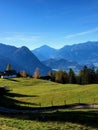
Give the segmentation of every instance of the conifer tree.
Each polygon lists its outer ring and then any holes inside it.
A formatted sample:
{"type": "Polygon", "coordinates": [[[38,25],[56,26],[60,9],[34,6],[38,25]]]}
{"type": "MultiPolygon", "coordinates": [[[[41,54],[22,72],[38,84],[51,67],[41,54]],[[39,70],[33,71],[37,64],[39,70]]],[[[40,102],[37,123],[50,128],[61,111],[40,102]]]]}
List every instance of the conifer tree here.
{"type": "Polygon", "coordinates": [[[87,66],[84,66],[83,70],[80,70],[80,74],[79,72],[81,79],[81,84],[88,84],[89,82],[89,70],[87,66]]]}
{"type": "Polygon", "coordinates": [[[98,83],[98,68],[95,73],[95,83],[98,83]]]}
{"type": "Polygon", "coordinates": [[[92,69],[89,69],[89,84],[92,84],[96,82],[96,76],[94,68],[90,68],[92,69]]]}
{"type": "Polygon", "coordinates": [[[69,82],[69,83],[74,84],[76,83],[76,79],[74,71],[71,69],[70,69],[68,74],[69,82]]]}

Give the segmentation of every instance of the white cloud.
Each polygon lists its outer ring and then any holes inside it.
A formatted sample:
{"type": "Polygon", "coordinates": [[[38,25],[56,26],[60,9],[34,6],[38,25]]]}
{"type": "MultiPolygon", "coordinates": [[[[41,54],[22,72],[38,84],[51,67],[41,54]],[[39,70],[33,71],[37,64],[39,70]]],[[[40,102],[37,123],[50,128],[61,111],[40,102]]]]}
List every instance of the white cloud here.
{"type": "Polygon", "coordinates": [[[25,36],[21,35],[18,35],[14,36],[10,36],[1,38],[7,41],[16,41],[27,42],[31,42],[35,41],[39,39],[39,36],[25,36]]]}
{"type": "Polygon", "coordinates": [[[27,41],[30,42],[31,41],[35,41],[41,38],[41,36],[36,34],[23,32],[24,33],[12,32],[4,32],[3,34],[2,32],[2,36],[0,32],[1,37],[0,35],[0,40],[13,41],[17,41],[15,40],[21,41],[25,41],[23,42],[27,41]]]}
{"type": "Polygon", "coordinates": [[[91,33],[93,33],[97,31],[98,31],[98,27],[96,27],[96,28],[82,32],[77,33],[73,34],[66,35],[65,38],[70,38],[74,37],[81,36],[91,33]]]}

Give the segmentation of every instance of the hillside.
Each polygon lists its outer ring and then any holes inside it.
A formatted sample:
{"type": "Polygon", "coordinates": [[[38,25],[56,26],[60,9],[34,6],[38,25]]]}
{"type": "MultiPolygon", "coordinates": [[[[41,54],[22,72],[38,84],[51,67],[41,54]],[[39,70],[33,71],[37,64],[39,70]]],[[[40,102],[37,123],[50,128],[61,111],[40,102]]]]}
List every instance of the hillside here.
{"type": "MultiPolygon", "coordinates": [[[[90,85],[83,85],[85,86],[80,85],[66,84],[64,85],[42,80],[37,80],[30,78],[17,78],[13,79],[0,79],[0,86],[4,86],[5,84],[8,86],[6,86],[9,91],[1,98],[0,99],[0,106],[2,106],[2,100],[6,107],[16,107],[13,105],[18,105],[18,109],[20,109],[20,107],[29,109],[32,108],[40,108],[58,105],[63,105],[70,104],[83,103],[90,104],[97,103],[98,105],[98,85],[94,84],[90,85]]],[[[0,129],[3,130],[17,130],[21,129],[28,130],[33,130],[37,129],[42,130],[56,130],[54,129],[61,130],[69,129],[71,128],[72,130],[77,129],[77,130],[84,129],[93,130],[97,130],[98,126],[98,113],[97,109],[70,109],[66,108],[68,109],[61,109],[55,110],[48,112],[49,111],[40,112],[36,111],[33,113],[17,113],[9,114],[11,113],[4,114],[6,113],[0,113],[0,129]]]]}
{"type": "Polygon", "coordinates": [[[4,71],[5,70],[7,65],[10,63],[12,66],[12,68],[18,71],[24,70],[28,73],[32,75],[33,75],[34,72],[36,68],[39,68],[41,74],[43,74],[43,75],[48,73],[51,69],[48,67],[47,67],[41,63],[38,59],[28,48],[24,46],[20,48],[15,48],[17,47],[1,44],[0,45],[0,60],[1,58],[0,63],[0,71],[4,71]]]}
{"type": "Polygon", "coordinates": [[[4,86],[6,83],[8,89],[10,90],[8,95],[7,96],[8,99],[4,98],[6,99],[2,102],[7,106],[13,106],[13,103],[16,104],[27,107],[29,104],[29,107],[45,107],[53,105],[64,105],[66,100],[67,105],[68,104],[81,103],[91,104],[94,103],[98,103],[98,85],[96,84],[88,85],[84,85],[66,84],[59,84],[47,81],[41,80],[37,80],[30,78],[32,79],[24,78],[17,78],[14,80],[0,79],[0,86],[4,86]]]}
{"type": "Polygon", "coordinates": [[[69,60],[75,61],[80,64],[91,64],[98,63],[98,42],[85,42],[87,43],[73,44],[75,45],[65,46],[59,50],[55,56],[55,57],[62,58],[69,60]]]}

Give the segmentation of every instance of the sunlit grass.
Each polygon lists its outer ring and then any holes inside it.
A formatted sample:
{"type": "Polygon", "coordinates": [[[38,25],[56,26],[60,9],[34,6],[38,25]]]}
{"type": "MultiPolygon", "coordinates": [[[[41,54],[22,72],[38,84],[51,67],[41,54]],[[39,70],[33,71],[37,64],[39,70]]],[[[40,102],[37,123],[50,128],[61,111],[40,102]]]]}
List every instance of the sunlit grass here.
{"type": "MultiPolygon", "coordinates": [[[[47,81],[42,80],[38,80],[31,78],[17,78],[13,80],[4,79],[0,79],[0,86],[7,86],[7,87],[10,91],[10,93],[14,93],[21,94],[21,96],[17,97],[19,96],[13,97],[13,98],[17,100],[26,102],[35,103],[35,105],[31,105],[29,106],[38,107],[43,106],[60,105],[68,104],[79,103],[88,103],[86,104],[98,103],[98,86],[97,84],[87,85],[68,84],[59,84],[47,81]],[[29,96],[24,96],[24,95],[28,95],[29,96]]],[[[22,105],[27,105],[25,104],[19,104],[22,105]]]]}
{"type": "Polygon", "coordinates": [[[29,120],[24,120],[13,118],[4,117],[0,117],[0,130],[96,130],[98,129],[87,126],[76,123],[66,122],[56,122],[48,121],[44,122],[29,120]]]}
{"type": "MultiPolygon", "coordinates": [[[[31,78],[17,78],[15,79],[0,79],[0,86],[6,86],[9,91],[10,95],[12,92],[13,96],[9,98],[11,98],[21,102],[18,104],[21,106],[25,106],[29,105],[29,107],[41,107],[55,105],[60,105],[76,103],[88,103],[86,104],[98,103],[98,86],[97,84],[87,85],[67,84],[59,84],[52,82],[40,80],[38,80],[31,78]],[[20,103],[22,102],[20,101],[27,103],[27,104],[20,103]]],[[[97,130],[97,126],[95,127],[91,127],[95,125],[93,125],[93,121],[98,113],[96,109],[95,111],[93,109],[91,113],[88,112],[91,110],[78,110],[80,111],[69,109],[71,110],[61,110],[61,113],[57,112],[56,114],[55,112],[45,113],[47,120],[43,121],[38,120],[37,121],[39,114],[34,116],[37,118],[33,118],[34,114],[26,115],[18,115],[10,117],[9,115],[0,115],[0,130],[97,130]],[[80,118],[80,123],[78,123],[78,119],[76,119],[76,118],[80,118]],[[73,123],[74,120],[75,119],[77,121],[73,123]],[[86,127],[85,123],[88,124],[86,127]],[[91,122],[88,122],[88,118],[89,120],[91,122]],[[74,119],[73,118],[70,117],[74,117],[74,119]],[[84,123],[84,124],[81,123],[85,122],[84,123]],[[61,122],[60,120],[61,117],[61,122]]],[[[7,104],[11,104],[8,101],[7,104]]]]}

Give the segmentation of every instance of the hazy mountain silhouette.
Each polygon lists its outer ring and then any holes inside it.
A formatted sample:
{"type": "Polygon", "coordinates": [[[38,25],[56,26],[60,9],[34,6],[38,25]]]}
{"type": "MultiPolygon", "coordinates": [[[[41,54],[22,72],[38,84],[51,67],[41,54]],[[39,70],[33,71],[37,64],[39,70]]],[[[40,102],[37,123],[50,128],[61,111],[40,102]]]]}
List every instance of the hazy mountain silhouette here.
{"type": "Polygon", "coordinates": [[[57,52],[57,50],[46,45],[44,45],[40,47],[35,49],[32,51],[38,58],[39,59],[42,61],[42,60],[46,60],[50,58],[53,58],[55,53],[57,52]]]}
{"type": "Polygon", "coordinates": [[[59,49],[59,50],[55,56],[55,57],[62,58],[69,60],[75,61],[81,64],[88,64],[95,63],[97,62],[98,64],[98,42],[85,42],[87,43],[76,44],[68,46],[64,46],[63,48],[59,49]]]}
{"type": "Polygon", "coordinates": [[[48,67],[47,67],[41,63],[38,59],[28,48],[24,46],[20,48],[15,48],[17,47],[1,44],[0,45],[0,60],[1,58],[0,63],[0,71],[4,71],[2,70],[6,69],[7,64],[11,63],[10,64],[12,65],[12,68],[18,71],[24,70],[28,73],[32,75],[33,75],[34,72],[36,68],[39,68],[41,74],[47,74],[51,69],[48,67]]]}
{"type": "MultiPolygon", "coordinates": [[[[44,51],[44,50],[48,50],[49,48],[50,47],[45,47],[44,45],[44,49],[42,51],[43,46],[37,49],[36,48],[37,54],[37,56],[36,53],[34,54],[41,60],[42,60],[42,58],[40,59],[41,55],[41,53],[45,55],[45,57],[46,57],[48,58],[43,58],[43,61],[44,60],[52,58],[55,59],[64,59],[70,61],[74,61],[78,63],[79,64],[98,64],[98,41],[94,42],[89,41],[89,42],[82,43],[78,44],[68,45],[65,46],[60,49],[52,51],[52,54],[51,51],[44,51]]],[[[35,51],[34,49],[33,53],[35,51]]]]}

